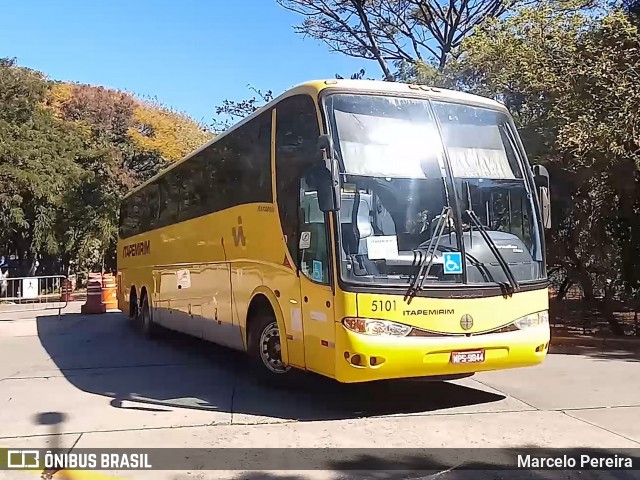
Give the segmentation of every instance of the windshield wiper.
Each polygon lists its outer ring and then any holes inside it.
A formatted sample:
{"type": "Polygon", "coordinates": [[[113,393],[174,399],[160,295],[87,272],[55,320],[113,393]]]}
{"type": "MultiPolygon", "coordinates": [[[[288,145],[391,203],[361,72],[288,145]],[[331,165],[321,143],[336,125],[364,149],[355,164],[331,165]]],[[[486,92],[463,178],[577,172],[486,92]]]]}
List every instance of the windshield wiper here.
{"type": "Polygon", "coordinates": [[[434,233],[430,239],[426,249],[418,249],[414,250],[414,264],[418,262],[418,270],[409,287],[405,295],[404,299],[409,304],[414,295],[421,289],[423,284],[429,273],[434,260],[435,253],[441,241],[446,224],[450,220],[452,211],[451,207],[444,206],[434,230],[434,233]],[[419,259],[416,255],[420,255],[419,259]]]}
{"type": "Polygon", "coordinates": [[[473,210],[470,209],[465,211],[480,233],[490,250],[497,260],[509,282],[507,293],[511,295],[520,288],[518,283],[511,269],[496,245],[493,239],[491,238],[486,229],[481,223],[473,210]]]}

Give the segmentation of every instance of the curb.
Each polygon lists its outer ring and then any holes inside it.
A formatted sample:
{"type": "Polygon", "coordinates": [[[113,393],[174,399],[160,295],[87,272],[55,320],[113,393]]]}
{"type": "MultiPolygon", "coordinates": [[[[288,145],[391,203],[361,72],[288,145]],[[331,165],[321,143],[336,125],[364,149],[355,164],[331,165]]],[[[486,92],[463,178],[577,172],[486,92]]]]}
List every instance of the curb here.
{"type": "Polygon", "coordinates": [[[609,350],[622,350],[636,352],[640,353],[640,338],[604,338],[589,336],[556,336],[552,334],[550,344],[550,351],[555,347],[581,347],[594,348],[602,351],[609,350]]]}

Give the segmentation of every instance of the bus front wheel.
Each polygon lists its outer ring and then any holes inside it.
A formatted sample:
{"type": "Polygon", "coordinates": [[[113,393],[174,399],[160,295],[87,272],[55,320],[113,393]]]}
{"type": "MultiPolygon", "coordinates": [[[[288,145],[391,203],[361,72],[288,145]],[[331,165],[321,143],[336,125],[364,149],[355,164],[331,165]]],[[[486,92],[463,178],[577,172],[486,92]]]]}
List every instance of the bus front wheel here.
{"type": "Polygon", "coordinates": [[[270,377],[279,376],[277,377],[287,376],[292,371],[291,367],[284,364],[281,353],[281,338],[277,323],[274,317],[270,316],[261,316],[255,319],[251,326],[250,337],[250,343],[251,353],[254,358],[261,373],[266,374],[270,377]]]}

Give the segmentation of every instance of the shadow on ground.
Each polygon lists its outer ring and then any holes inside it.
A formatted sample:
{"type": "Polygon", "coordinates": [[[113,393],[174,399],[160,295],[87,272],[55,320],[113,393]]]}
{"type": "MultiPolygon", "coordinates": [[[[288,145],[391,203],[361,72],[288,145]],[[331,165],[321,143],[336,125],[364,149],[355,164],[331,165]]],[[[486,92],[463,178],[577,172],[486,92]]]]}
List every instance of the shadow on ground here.
{"type": "MultiPolygon", "coordinates": [[[[615,470],[603,468],[590,470],[580,463],[583,454],[591,458],[616,457],[631,457],[634,465],[640,460],[637,450],[613,450],[577,448],[563,449],[537,448],[533,446],[523,446],[510,449],[416,449],[408,453],[395,449],[379,449],[369,454],[354,452],[352,459],[347,457],[351,455],[349,449],[340,451],[336,449],[316,450],[318,458],[327,453],[333,460],[316,462],[313,466],[306,462],[292,460],[291,465],[297,470],[321,470],[327,473],[322,478],[363,480],[368,479],[395,480],[415,478],[426,479],[463,480],[493,480],[497,479],[512,480],[541,480],[545,479],[582,480],[619,480],[636,479],[640,477],[638,470],[615,470]],[[518,455],[523,459],[528,455],[539,458],[562,458],[566,456],[576,460],[576,465],[569,469],[539,469],[534,465],[518,469],[518,455]]],[[[268,467],[272,471],[252,471],[240,472],[235,476],[235,480],[303,480],[314,478],[314,474],[301,473],[294,471],[281,470],[276,473],[268,467]]],[[[217,478],[213,472],[208,472],[207,476],[201,474],[199,478],[217,478]]],[[[193,477],[177,475],[173,480],[185,480],[193,477]]],[[[291,458],[299,452],[294,449],[288,454],[291,458]]]]}
{"type": "Polygon", "coordinates": [[[293,384],[275,387],[258,382],[251,372],[246,355],[177,333],[165,331],[157,341],[146,340],[134,332],[128,319],[119,312],[93,316],[66,314],[59,322],[56,316],[44,316],[37,319],[39,339],[55,364],[69,382],[82,391],[109,397],[112,407],[157,412],[167,411],[176,407],[243,414],[290,420],[322,420],[354,418],[381,415],[424,412],[454,407],[495,402],[506,398],[501,395],[448,382],[404,381],[389,381],[367,384],[345,385],[311,374],[300,375],[293,384]]]}

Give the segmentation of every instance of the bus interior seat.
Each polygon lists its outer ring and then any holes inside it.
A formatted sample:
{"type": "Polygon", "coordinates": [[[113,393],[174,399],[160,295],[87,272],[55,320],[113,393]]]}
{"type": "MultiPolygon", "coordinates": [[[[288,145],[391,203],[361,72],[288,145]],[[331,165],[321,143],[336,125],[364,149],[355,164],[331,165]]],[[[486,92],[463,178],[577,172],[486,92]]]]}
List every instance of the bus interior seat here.
{"type": "Polygon", "coordinates": [[[340,217],[341,221],[341,233],[343,249],[343,254],[367,254],[366,238],[370,236],[374,235],[374,228],[370,221],[371,208],[366,198],[361,198],[358,207],[356,228],[359,241],[356,237],[356,233],[354,230],[352,220],[352,211],[353,199],[345,199],[340,217]]]}
{"type": "Polygon", "coordinates": [[[377,213],[379,214],[376,217],[378,221],[376,227],[380,231],[380,235],[396,235],[395,223],[391,215],[387,210],[382,207],[382,211],[377,213]]]}

